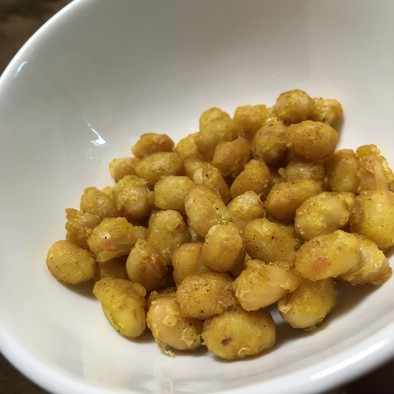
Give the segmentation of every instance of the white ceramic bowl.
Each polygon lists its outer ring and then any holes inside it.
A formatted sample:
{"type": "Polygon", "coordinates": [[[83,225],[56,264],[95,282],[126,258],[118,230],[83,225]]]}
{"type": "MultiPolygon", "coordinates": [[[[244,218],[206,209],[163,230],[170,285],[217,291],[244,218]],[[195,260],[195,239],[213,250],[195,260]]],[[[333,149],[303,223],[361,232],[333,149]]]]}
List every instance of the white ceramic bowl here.
{"type": "Polygon", "coordinates": [[[66,7],[30,39],[10,64],[0,79],[0,131],[1,211],[0,338],[1,351],[12,363],[35,382],[54,393],[207,393],[220,392],[233,393],[314,393],[332,388],[377,366],[394,356],[394,278],[376,290],[360,287],[346,293],[323,330],[312,333],[298,333],[280,326],[276,348],[262,357],[234,363],[219,362],[207,354],[167,357],[149,340],[129,341],[116,334],[104,317],[98,303],[85,290],[74,291],[58,283],[45,268],[46,249],[56,240],[64,237],[64,207],[77,207],[83,188],[92,185],[100,187],[111,183],[107,168],[111,158],[127,155],[138,134],[150,131],[169,133],[175,140],[197,129],[199,113],[212,106],[218,106],[231,113],[238,104],[273,103],[279,92],[300,87],[315,96],[334,97],[341,101],[346,113],[339,146],[353,148],[364,143],[377,143],[393,167],[394,52],[392,48],[394,3],[390,1],[326,0],[267,1],[257,0],[216,0],[212,1],[156,0],[79,0],[66,7]]]}

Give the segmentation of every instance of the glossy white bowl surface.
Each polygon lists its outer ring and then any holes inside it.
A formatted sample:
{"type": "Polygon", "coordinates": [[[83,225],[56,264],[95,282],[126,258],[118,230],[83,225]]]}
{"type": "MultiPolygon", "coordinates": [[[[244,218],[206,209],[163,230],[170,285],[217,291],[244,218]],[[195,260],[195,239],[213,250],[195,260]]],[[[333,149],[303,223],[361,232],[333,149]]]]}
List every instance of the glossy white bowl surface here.
{"type": "Polygon", "coordinates": [[[315,393],[340,385],[394,356],[394,278],[376,290],[365,288],[345,288],[336,310],[322,330],[312,333],[297,332],[279,325],[277,346],[267,354],[254,359],[231,363],[218,361],[206,353],[171,357],[164,356],[150,339],[128,341],[117,334],[105,319],[99,305],[83,286],[77,292],[59,284],[45,268],[46,251],[54,241],[64,237],[64,207],[77,207],[84,187],[112,184],[107,167],[112,158],[128,155],[139,134],[151,131],[167,133],[175,140],[197,129],[199,113],[213,105],[232,113],[237,105],[263,103],[272,104],[280,92],[299,87],[314,96],[334,97],[341,101],[346,112],[339,146],[353,148],[366,143],[377,143],[393,167],[394,52],[392,48],[394,5],[392,1],[324,0],[266,1],[258,0],[228,1],[140,0],[78,0],[66,7],[30,39],[10,64],[0,79],[0,169],[1,173],[0,278],[0,347],[5,356],[30,378],[53,393],[211,393],[215,392],[238,393],[315,393]]]}

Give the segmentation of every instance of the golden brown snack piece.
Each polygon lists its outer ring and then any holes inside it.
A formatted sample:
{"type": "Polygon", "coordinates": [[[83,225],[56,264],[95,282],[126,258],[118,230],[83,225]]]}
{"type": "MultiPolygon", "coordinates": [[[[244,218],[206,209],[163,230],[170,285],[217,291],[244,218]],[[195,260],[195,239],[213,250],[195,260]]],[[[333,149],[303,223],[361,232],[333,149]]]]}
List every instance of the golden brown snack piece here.
{"type": "Polygon", "coordinates": [[[247,252],[252,258],[270,262],[285,261],[290,263],[294,262],[296,254],[296,247],[298,242],[293,235],[289,228],[288,228],[283,225],[273,222],[266,218],[251,220],[244,228],[243,234],[247,252]]]}
{"type": "Polygon", "coordinates": [[[202,129],[212,121],[216,119],[231,119],[230,115],[228,113],[217,107],[211,107],[200,114],[199,121],[199,130],[201,130],[202,129]]]}
{"type": "Polygon", "coordinates": [[[247,105],[236,108],[233,117],[215,106],[200,114],[198,130],[175,143],[167,134],[144,133],[132,147],[133,156],[113,159],[108,167],[115,184],[101,188],[87,187],[81,197],[80,209],[66,209],[66,240],[54,244],[48,252],[47,267],[60,280],[72,284],[90,281],[108,319],[121,334],[131,338],[139,336],[147,324],[154,338],[166,354],[173,354],[172,350],[191,350],[199,348],[203,340],[209,351],[219,358],[234,360],[259,354],[275,344],[275,325],[269,313],[262,310],[277,303],[280,314],[293,327],[305,330],[317,328],[336,303],[335,280],[346,281],[353,285],[380,285],[391,277],[392,270],[385,254],[394,244],[394,174],[376,145],[362,145],[355,150],[343,149],[335,152],[339,136],[337,129],[343,116],[341,104],[334,99],[312,98],[299,88],[281,94],[272,108],[264,105],[247,105]]]}
{"type": "Polygon", "coordinates": [[[267,120],[256,133],[252,141],[251,146],[253,158],[262,160],[269,165],[272,165],[277,163],[283,159],[287,150],[286,137],[286,132],[287,128],[281,120],[275,118],[267,120]]]}
{"type": "Polygon", "coordinates": [[[149,155],[144,156],[136,165],[135,170],[137,176],[144,179],[148,182],[149,187],[153,187],[155,183],[159,180],[164,176],[175,175],[182,175],[184,171],[184,166],[183,161],[179,154],[175,152],[157,152],[149,155]]]}
{"type": "Polygon", "coordinates": [[[356,193],[358,190],[360,178],[359,174],[361,165],[360,160],[352,149],[342,149],[337,151],[329,158],[325,161],[325,169],[328,183],[332,191],[336,191],[340,192],[344,191],[349,192],[356,193]]]}
{"type": "Polygon", "coordinates": [[[306,120],[300,123],[293,124],[288,127],[287,142],[289,151],[302,158],[312,160],[322,160],[327,158],[334,153],[337,144],[339,139],[339,135],[337,131],[330,126],[326,124],[309,120],[306,120]]]}
{"type": "Polygon", "coordinates": [[[204,323],[202,335],[203,340],[209,351],[219,358],[227,360],[235,360],[257,355],[273,347],[276,340],[276,330],[274,322],[268,311],[247,311],[240,309],[227,311],[204,323]]]}
{"type": "Polygon", "coordinates": [[[192,274],[196,274],[204,272],[208,272],[212,270],[206,265],[202,256],[202,249],[203,243],[197,242],[192,242],[188,243],[185,243],[180,246],[174,252],[172,257],[173,275],[174,280],[177,285],[181,283],[183,279],[192,274]]]}
{"type": "Polygon", "coordinates": [[[94,256],[91,252],[76,245],[66,240],[59,240],[52,245],[48,251],[46,261],[47,266],[49,270],[55,278],[64,283],[74,285],[91,280],[96,274],[97,265],[94,256]]]}
{"type": "Polygon", "coordinates": [[[165,134],[151,133],[146,133],[141,135],[138,141],[132,146],[131,150],[135,157],[140,158],[158,152],[171,152],[174,146],[174,142],[172,140],[169,136],[165,134]]]}
{"type": "Polygon", "coordinates": [[[333,127],[337,125],[342,119],[343,115],[343,111],[342,106],[338,100],[334,99],[330,99],[318,97],[314,97],[313,100],[314,104],[314,108],[310,117],[311,120],[319,121],[328,124],[333,127]]]}
{"type": "Polygon", "coordinates": [[[202,257],[205,265],[217,272],[236,272],[241,269],[242,269],[245,258],[245,248],[244,241],[239,227],[232,223],[216,224],[210,228],[205,238],[205,241],[202,247],[202,257]]]}
{"type": "Polygon", "coordinates": [[[89,187],[85,188],[84,192],[81,197],[80,204],[80,208],[81,212],[90,213],[90,214],[99,216],[101,218],[110,217],[114,217],[118,216],[118,211],[116,208],[115,202],[112,195],[96,188],[97,187],[89,187]]]}
{"type": "Polygon", "coordinates": [[[357,148],[356,152],[357,156],[360,160],[359,180],[358,191],[359,192],[370,190],[382,190],[384,191],[389,190],[394,191],[394,175],[388,164],[386,159],[380,154],[380,151],[376,145],[372,144],[368,145],[364,145],[357,148]]]}
{"type": "Polygon", "coordinates": [[[289,292],[293,292],[298,286],[300,281],[299,277],[285,264],[280,265],[270,264],[265,264],[263,261],[254,259],[247,262],[246,267],[234,281],[234,288],[235,294],[242,308],[248,311],[256,310],[268,307],[278,301],[289,292]]]}
{"type": "Polygon", "coordinates": [[[198,132],[193,133],[187,135],[187,136],[179,140],[177,144],[175,145],[174,150],[174,151],[178,153],[180,157],[184,160],[189,159],[194,159],[203,161],[203,157],[200,152],[195,142],[195,138],[198,132]]]}
{"type": "Polygon", "coordinates": [[[197,185],[190,190],[185,202],[185,208],[188,219],[188,224],[196,233],[202,237],[205,237],[209,229],[214,225],[223,222],[230,221],[230,215],[227,207],[224,203],[218,191],[204,184],[200,185],[197,185]]]}
{"type": "Polygon", "coordinates": [[[166,281],[166,275],[168,268],[164,259],[159,251],[146,240],[138,239],[137,241],[129,253],[126,264],[127,275],[130,280],[135,283],[140,283],[148,292],[159,289],[165,285],[166,281]]]}
{"type": "Polygon", "coordinates": [[[225,273],[207,272],[189,275],[178,285],[176,297],[180,307],[182,315],[189,318],[206,319],[223,312],[236,305],[237,303],[232,287],[233,282],[230,276],[225,273]]]}
{"type": "Polygon", "coordinates": [[[232,221],[240,228],[243,229],[246,224],[256,218],[261,218],[265,216],[265,212],[264,205],[260,198],[258,194],[253,191],[248,191],[232,199],[228,205],[228,207],[232,221]]]}
{"type": "Polygon", "coordinates": [[[128,254],[138,238],[140,233],[141,232],[128,222],[126,218],[120,217],[115,218],[104,218],[93,230],[87,241],[88,244],[91,251],[95,254],[97,262],[104,263],[118,257],[126,256],[128,254]]]}
{"type": "Polygon", "coordinates": [[[230,176],[234,179],[244,169],[244,165],[250,160],[251,156],[251,149],[249,144],[247,140],[241,137],[231,141],[219,143],[216,148],[211,162],[213,166],[220,170],[220,171],[224,177],[230,176]]]}
{"type": "Polygon", "coordinates": [[[113,188],[113,196],[117,209],[121,216],[125,217],[130,221],[136,221],[149,216],[153,202],[153,193],[149,189],[146,180],[133,175],[126,175],[115,184],[113,188]]]}
{"type": "Polygon", "coordinates": [[[66,231],[66,240],[86,249],[90,249],[89,248],[87,241],[92,232],[94,227],[100,223],[101,219],[99,216],[84,212],[71,208],[66,208],[66,218],[67,220],[65,225],[66,231]]]}
{"type": "Polygon", "coordinates": [[[193,181],[189,178],[185,176],[165,176],[160,179],[154,186],[154,205],[158,208],[164,210],[169,210],[167,209],[175,210],[179,212],[184,215],[185,213],[185,201],[188,193],[194,186],[193,181]]]}
{"type": "Polygon", "coordinates": [[[306,200],[310,197],[320,193],[322,190],[321,186],[318,182],[308,179],[302,180],[288,182],[280,182],[272,186],[269,192],[264,203],[267,213],[275,219],[287,222],[291,222],[294,218],[297,208],[306,200]]]}
{"type": "Polygon", "coordinates": [[[201,346],[201,334],[203,322],[199,319],[187,318],[182,315],[179,305],[175,297],[166,295],[158,298],[151,302],[147,315],[147,324],[159,346],[166,352],[168,352],[167,347],[178,350],[193,350],[201,346]]]}
{"type": "Polygon", "coordinates": [[[241,130],[239,124],[235,121],[226,113],[216,108],[204,112],[200,118],[200,129],[195,137],[195,141],[200,153],[204,158],[205,160],[210,161],[214,154],[216,148],[219,143],[234,140],[240,136],[241,130]]]}
{"type": "Polygon", "coordinates": [[[324,166],[322,162],[318,161],[305,160],[292,158],[285,167],[283,167],[278,170],[283,180],[288,182],[292,181],[307,180],[313,180],[317,182],[321,185],[324,185],[326,175],[324,166]]]}
{"type": "Polygon", "coordinates": [[[309,240],[321,234],[326,234],[345,227],[348,223],[350,212],[347,202],[339,194],[327,192],[323,192],[306,199],[298,208],[295,217],[295,229],[300,236],[305,240],[309,240]]]}
{"type": "Polygon", "coordinates": [[[231,198],[229,188],[222,175],[220,171],[216,167],[209,163],[205,162],[194,172],[193,179],[195,185],[200,185],[204,184],[218,191],[224,203],[228,203],[231,198]]]}
{"type": "Polygon", "coordinates": [[[260,160],[253,159],[244,165],[244,169],[234,180],[230,188],[230,192],[232,197],[233,198],[248,191],[253,191],[258,194],[263,198],[267,195],[269,190],[271,186],[271,176],[269,168],[264,161],[260,160]]]}
{"type": "Polygon", "coordinates": [[[303,279],[297,289],[293,292],[288,294],[278,302],[278,309],[283,319],[293,327],[306,330],[316,329],[332,310],[336,303],[336,297],[335,284],[334,279],[328,278],[323,280],[313,281],[303,279]]]}
{"type": "Polygon", "coordinates": [[[140,284],[132,282],[128,280],[113,278],[104,278],[95,283],[93,293],[100,302],[102,306],[105,315],[113,327],[122,335],[129,338],[135,338],[139,336],[144,332],[146,325],[145,300],[146,291],[140,284]]]}
{"type": "Polygon", "coordinates": [[[149,310],[151,303],[156,300],[163,297],[176,297],[176,287],[170,286],[171,287],[166,287],[159,290],[154,290],[149,293],[146,304],[146,310],[149,310]]]}
{"type": "Polygon", "coordinates": [[[136,164],[138,161],[138,159],[134,157],[126,157],[124,158],[115,158],[111,161],[109,165],[109,169],[111,176],[114,180],[116,182],[118,181],[122,178],[127,175],[135,175],[135,168],[136,164]]]}
{"type": "Polygon", "coordinates": [[[337,230],[331,233],[318,236],[309,241],[305,242],[296,253],[295,269],[304,278],[314,281],[330,278],[335,278],[357,268],[361,262],[360,241],[355,235],[347,233],[341,230],[337,230]]]}
{"type": "Polygon", "coordinates": [[[293,90],[284,92],[280,94],[276,101],[275,105],[273,107],[273,111],[276,116],[283,121],[288,124],[293,123],[298,123],[303,121],[309,119],[311,115],[314,110],[315,105],[313,100],[305,91],[298,89],[293,90]]]}
{"type": "Polygon", "coordinates": [[[355,206],[350,217],[350,228],[352,232],[358,233],[363,235],[376,243],[379,248],[385,250],[394,245],[394,193],[390,191],[365,191],[356,197],[355,206]]]}
{"type": "Polygon", "coordinates": [[[354,285],[366,284],[379,285],[388,280],[392,274],[392,270],[386,257],[382,251],[377,246],[374,242],[360,235],[357,235],[360,241],[361,263],[352,270],[340,276],[340,278],[354,285]]]}
{"type": "Polygon", "coordinates": [[[207,163],[203,160],[198,158],[186,158],[184,161],[185,175],[191,179],[193,182],[194,180],[194,173],[205,163],[207,163]]]}
{"type": "Polygon", "coordinates": [[[256,133],[262,126],[272,115],[272,109],[263,104],[256,105],[246,105],[237,107],[232,118],[239,123],[241,127],[243,136],[248,140],[251,141],[256,133]]]}
{"type": "Polygon", "coordinates": [[[181,245],[186,242],[191,242],[191,236],[188,228],[182,216],[178,211],[170,210],[164,210],[162,211],[157,211],[152,214],[149,221],[147,239],[151,245],[159,251],[163,257],[166,264],[170,266],[173,252],[181,245]]]}

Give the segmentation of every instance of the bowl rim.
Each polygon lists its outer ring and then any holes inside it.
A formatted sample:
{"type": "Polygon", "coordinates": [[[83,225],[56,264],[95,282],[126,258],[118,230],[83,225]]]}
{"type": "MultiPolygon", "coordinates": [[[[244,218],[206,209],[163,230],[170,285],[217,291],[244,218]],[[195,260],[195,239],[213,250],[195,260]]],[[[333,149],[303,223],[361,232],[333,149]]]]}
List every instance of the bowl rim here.
{"type": "MultiPolygon", "coordinates": [[[[316,392],[316,382],[319,381],[319,388],[323,391],[329,390],[341,384],[348,382],[385,363],[394,357],[394,321],[368,338],[369,347],[365,348],[365,344],[358,344],[341,353],[325,358],[325,365],[331,365],[320,373],[313,374],[314,366],[287,374],[284,378],[295,379],[299,383],[293,387],[296,393],[316,392]],[[306,372],[311,372],[311,377],[306,381],[299,378],[305,378],[306,372]],[[334,373],[336,377],[335,381],[331,381],[334,373]]],[[[0,350],[7,360],[33,382],[54,393],[84,393],[91,394],[95,393],[109,394],[109,390],[84,384],[83,380],[78,381],[74,378],[52,369],[36,359],[13,338],[0,324],[0,350]]],[[[26,41],[13,58],[0,76],[0,93],[26,52],[62,18],[71,16],[71,12],[77,12],[80,6],[84,6],[94,2],[92,0],[72,0],[46,22],[26,41]]],[[[247,386],[248,392],[258,394],[262,389],[266,382],[255,382],[247,386]]],[[[238,387],[224,391],[228,394],[239,394],[245,391],[245,387],[238,387]]],[[[272,378],[270,382],[277,381],[279,386],[280,378],[272,378]]],[[[127,391],[127,393],[134,393],[134,391],[127,391]]]]}

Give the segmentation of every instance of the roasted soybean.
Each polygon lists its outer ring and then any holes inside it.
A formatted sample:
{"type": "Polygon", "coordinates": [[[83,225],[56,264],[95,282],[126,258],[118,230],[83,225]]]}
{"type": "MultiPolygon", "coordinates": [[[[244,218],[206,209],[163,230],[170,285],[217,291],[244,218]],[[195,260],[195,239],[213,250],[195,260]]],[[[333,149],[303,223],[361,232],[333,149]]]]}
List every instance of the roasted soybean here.
{"type": "Polygon", "coordinates": [[[333,98],[312,97],[303,90],[297,89],[280,94],[272,107],[263,104],[243,105],[236,108],[232,117],[220,108],[212,107],[202,113],[193,132],[176,142],[169,135],[154,132],[142,134],[131,148],[132,156],[116,158],[109,163],[109,172],[115,184],[101,188],[87,187],[81,195],[79,209],[66,208],[65,239],[55,242],[49,249],[46,261],[49,270],[59,281],[72,285],[92,281],[94,295],[101,304],[105,317],[122,336],[137,338],[148,328],[162,350],[171,356],[177,351],[192,351],[204,345],[216,358],[235,360],[258,355],[275,346],[276,328],[268,308],[277,308],[284,321],[293,329],[311,330],[320,327],[341,300],[335,288],[345,281],[353,285],[381,285],[391,277],[392,269],[385,253],[394,245],[394,175],[378,147],[372,144],[352,149],[336,150],[343,111],[341,104],[333,98]]]}

